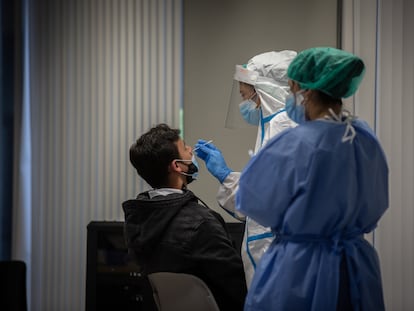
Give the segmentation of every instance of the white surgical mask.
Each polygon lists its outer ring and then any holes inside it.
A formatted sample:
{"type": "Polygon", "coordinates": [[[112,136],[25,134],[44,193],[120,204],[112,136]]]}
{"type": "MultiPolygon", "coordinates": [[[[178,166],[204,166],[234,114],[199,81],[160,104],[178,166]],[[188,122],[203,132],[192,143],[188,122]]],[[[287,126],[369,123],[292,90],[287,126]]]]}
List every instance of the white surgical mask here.
{"type": "Polygon", "coordinates": [[[306,121],[305,114],[305,108],[303,104],[304,98],[303,94],[304,90],[302,90],[296,93],[291,93],[286,97],[285,106],[286,111],[290,119],[299,124],[303,123],[306,121]]]}
{"type": "Polygon", "coordinates": [[[257,97],[257,93],[254,93],[250,98],[240,103],[239,106],[240,112],[244,120],[248,123],[252,125],[259,125],[260,121],[260,107],[257,107],[257,105],[253,98],[257,97]]]}

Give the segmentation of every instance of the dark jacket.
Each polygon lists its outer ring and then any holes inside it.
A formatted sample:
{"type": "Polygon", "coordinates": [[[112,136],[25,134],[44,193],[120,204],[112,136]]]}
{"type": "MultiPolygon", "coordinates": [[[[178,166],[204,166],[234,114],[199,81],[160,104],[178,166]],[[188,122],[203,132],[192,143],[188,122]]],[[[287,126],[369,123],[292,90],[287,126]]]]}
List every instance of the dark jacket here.
{"type": "Polygon", "coordinates": [[[241,257],[237,252],[226,229],[224,220],[219,214],[204,206],[199,204],[197,198],[191,191],[185,190],[183,194],[174,193],[166,196],[157,196],[150,199],[147,192],[141,193],[136,199],[126,201],[122,204],[125,215],[125,233],[128,249],[134,253],[137,261],[144,274],[161,271],[187,273],[195,275],[202,279],[211,290],[221,310],[242,310],[247,289],[241,257]]]}

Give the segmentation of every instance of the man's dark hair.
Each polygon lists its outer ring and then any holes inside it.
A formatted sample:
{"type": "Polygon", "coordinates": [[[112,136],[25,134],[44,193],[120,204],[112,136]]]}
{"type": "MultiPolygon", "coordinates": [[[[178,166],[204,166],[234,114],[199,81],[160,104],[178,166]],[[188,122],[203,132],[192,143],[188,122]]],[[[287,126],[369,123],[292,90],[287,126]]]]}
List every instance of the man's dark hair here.
{"type": "Polygon", "coordinates": [[[130,148],[130,161],[141,177],[153,188],[161,188],[166,186],[168,181],[168,165],[175,159],[180,158],[177,147],[175,143],[180,139],[180,130],[171,128],[166,124],[159,124],[151,129],[140,137],[130,148]]]}

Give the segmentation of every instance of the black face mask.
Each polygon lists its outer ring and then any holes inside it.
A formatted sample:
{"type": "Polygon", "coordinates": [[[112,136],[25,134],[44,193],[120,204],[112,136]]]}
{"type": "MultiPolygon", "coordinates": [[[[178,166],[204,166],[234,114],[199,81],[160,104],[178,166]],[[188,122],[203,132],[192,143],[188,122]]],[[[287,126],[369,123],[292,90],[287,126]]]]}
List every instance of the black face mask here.
{"type": "Polygon", "coordinates": [[[181,174],[186,176],[186,180],[187,184],[189,184],[193,181],[197,179],[199,170],[198,168],[198,164],[195,157],[194,158],[194,154],[191,160],[189,160],[177,159],[176,161],[184,162],[187,166],[188,168],[187,172],[181,172],[181,174]],[[187,164],[185,162],[192,162],[189,164],[187,164]]]}
{"type": "Polygon", "coordinates": [[[188,165],[188,171],[185,173],[186,177],[187,184],[189,184],[193,181],[197,179],[198,174],[198,170],[197,166],[193,163],[192,163],[188,165]]]}

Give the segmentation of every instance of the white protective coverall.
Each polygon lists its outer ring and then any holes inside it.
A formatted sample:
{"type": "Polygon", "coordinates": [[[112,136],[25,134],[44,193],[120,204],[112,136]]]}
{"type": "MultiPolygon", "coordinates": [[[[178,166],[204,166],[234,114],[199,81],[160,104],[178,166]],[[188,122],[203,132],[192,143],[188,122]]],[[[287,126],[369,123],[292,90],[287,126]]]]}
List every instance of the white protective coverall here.
{"type": "MultiPolygon", "coordinates": [[[[284,108],[285,98],[288,93],[288,81],[286,71],[291,61],[296,56],[296,52],[286,50],[278,52],[269,52],[257,55],[248,61],[246,69],[257,73],[255,81],[249,80],[252,75],[243,76],[244,69],[241,73],[238,69],[241,66],[236,66],[235,80],[247,83],[253,85],[260,99],[261,118],[258,128],[257,136],[254,153],[255,154],[266,144],[269,139],[286,129],[296,126],[296,123],[291,120],[287,115],[284,108]]],[[[239,185],[240,172],[231,172],[220,185],[217,195],[217,200],[219,205],[239,220],[245,221],[245,231],[242,246],[242,256],[246,277],[247,287],[251,282],[258,261],[266,250],[273,239],[270,229],[262,226],[257,223],[249,217],[245,217],[235,211],[235,196],[239,185]]]]}

